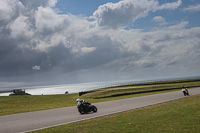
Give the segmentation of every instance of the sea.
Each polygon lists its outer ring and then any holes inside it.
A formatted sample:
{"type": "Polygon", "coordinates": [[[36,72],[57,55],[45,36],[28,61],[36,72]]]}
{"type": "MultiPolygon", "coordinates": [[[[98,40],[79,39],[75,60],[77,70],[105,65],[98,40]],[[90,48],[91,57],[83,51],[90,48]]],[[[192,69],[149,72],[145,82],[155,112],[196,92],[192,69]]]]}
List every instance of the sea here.
{"type": "MultiPolygon", "coordinates": [[[[44,86],[38,86],[24,87],[9,89],[6,90],[21,89],[25,89],[25,92],[30,94],[33,95],[48,95],[65,94],[67,92],[68,94],[73,93],[77,93],[79,92],[93,90],[101,88],[113,86],[125,84],[125,83],[128,84],[128,81],[111,81],[107,82],[97,82],[85,83],[67,84],[54,85],[44,86]]],[[[0,96],[10,96],[8,95],[12,92],[7,92],[9,93],[0,93],[0,96]]]]}
{"type": "MultiPolygon", "coordinates": [[[[77,93],[79,92],[93,90],[102,88],[115,86],[119,85],[123,85],[137,83],[153,82],[160,81],[180,80],[183,79],[191,79],[200,78],[200,76],[196,77],[192,77],[176,78],[162,78],[151,80],[145,79],[147,80],[130,80],[116,81],[98,82],[85,83],[67,84],[54,85],[44,86],[35,86],[27,87],[13,88],[16,89],[25,89],[25,92],[30,94],[33,95],[49,95],[64,94],[67,92],[68,94],[73,93],[77,93]]],[[[10,96],[8,95],[12,92],[8,92],[4,93],[0,93],[0,96],[10,96]]]]}

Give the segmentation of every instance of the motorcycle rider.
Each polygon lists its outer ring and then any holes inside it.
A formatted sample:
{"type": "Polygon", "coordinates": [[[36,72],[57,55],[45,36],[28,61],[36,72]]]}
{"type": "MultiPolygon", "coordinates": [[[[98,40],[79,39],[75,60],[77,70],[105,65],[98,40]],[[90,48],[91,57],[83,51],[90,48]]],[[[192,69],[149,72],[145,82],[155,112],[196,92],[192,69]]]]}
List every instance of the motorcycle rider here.
{"type": "Polygon", "coordinates": [[[83,105],[84,109],[86,105],[90,105],[90,103],[85,101],[86,100],[82,100],[78,98],[76,101],[77,101],[77,106],[83,105]]]}
{"type": "Polygon", "coordinates": [[[185,87],[183,86],[185,85],[180,86],[182,87],[182,91],[186,97],[186,95],[189,95],[188,89],[185,87]]]}
{"type": "Polygon", "coordinates": [[[77,105],[79,105],[85,102],[83,101],[85,100],[82,100],[78,98],[76,101],[77,103],[77,105]]]}

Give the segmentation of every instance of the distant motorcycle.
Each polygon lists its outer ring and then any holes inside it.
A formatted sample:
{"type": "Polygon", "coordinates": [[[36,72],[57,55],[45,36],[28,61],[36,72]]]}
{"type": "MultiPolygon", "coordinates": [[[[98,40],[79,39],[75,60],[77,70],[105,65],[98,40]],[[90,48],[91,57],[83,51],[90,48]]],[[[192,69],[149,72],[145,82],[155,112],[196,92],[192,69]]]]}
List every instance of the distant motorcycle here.
{"type": "Polygon", "coordinates": [[[91,112],[97,112],[97,107],[93,105],[90,104],[92,103],[87,102],[83,102],[79,104],[78,103],[77,107],[80,114],[85,114],[91,112]]]}
{"type": "Polygon", "coordinates": [[[187,89],[185,88],[183,88],[182,91],[184,95],[185,96],[189,96],[189,93],[187,89]]]}

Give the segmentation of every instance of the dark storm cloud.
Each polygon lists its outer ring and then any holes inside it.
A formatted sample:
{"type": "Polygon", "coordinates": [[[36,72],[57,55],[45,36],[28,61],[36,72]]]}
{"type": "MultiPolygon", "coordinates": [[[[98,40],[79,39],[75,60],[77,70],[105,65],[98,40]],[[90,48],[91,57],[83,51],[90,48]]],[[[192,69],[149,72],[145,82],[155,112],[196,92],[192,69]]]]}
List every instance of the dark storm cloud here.
{"type": "MultiPolygon", "coordinates": [[[[44,62],[42,62],[41,67],[42,69],[45,64],[46,65],[49,65],[46,67],[50,66],[54,68],[58,68],[62,70],[61,71],[65,73],[66,72],[68,72],[73,71],[77,69],[75,65],[74,64],[74,60],[75,60],[70,50],[71,49],[66,48],[65,46],[61,44],[61,45],[56,46],[51,48],[48,53],[48,59],[44,60],[46,61],[44,62]],[[44,65],[43,64],[44,63],[44,65]]],[[[45,66],[44,69],[45,71],[45,66]]]]}
{"type": "Polygon", "coordinates": [[[81,65],[77,65],[80,66],[84,68],[91,68],[98,67],[107,63],[120,57],[119,42],[111,40],[110,37],[106,36],[105,37],[101,37],[93,35],[94,36],[92,36],[83,42],[89,47],[95,46],[96,50],[95,51],[84,55],[77,59],[78,60],[77,63],[81,65]]]}
{"type": "Polygon", "coordinates": [[[10,40],[2,40],[1,38],[0,62],[0,72],[1,76],[15,76],[32,74],[37,73],[31,69],[35,66],[40,66],[40,73],[48,71],[57,67],[61,67],[64,71],[71,71],[75,69],[75,67],[73,67],[73,63],[72,59],[72,55],[70,55],[70,51],[64,45],[60,45],[52,47],[49,51],[48,53],[39,51],[36,51],[29,48],[22,48],[18,47],[18,45],[10,40]]]}
{"type": "Polygon", "coordinates": [[[39,53],[35,51],[25,48],[19,48],[17,44],[19,42],[13,42],[13,40],[3,40],[2,38],[0,44],[1,42],[0,63],[0,70],[1,76],[9,76],[18,75],[29,74],[33,71],[31,69],[33,65],[39,64],[43,59],[46,55],[43,53],[39,53]]]}

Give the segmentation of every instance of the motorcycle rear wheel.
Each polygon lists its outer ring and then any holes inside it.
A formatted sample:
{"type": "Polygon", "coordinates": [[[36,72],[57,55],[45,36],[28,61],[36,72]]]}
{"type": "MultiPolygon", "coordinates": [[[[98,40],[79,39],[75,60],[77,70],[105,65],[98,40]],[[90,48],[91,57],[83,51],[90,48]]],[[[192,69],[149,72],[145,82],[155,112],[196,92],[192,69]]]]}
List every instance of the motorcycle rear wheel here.
{"type": "Polygon", "coordinates": [[[85,114],[85,112],[83,108],[84,107],[80,107],[78,110],[80,114],[85,114]]]}

